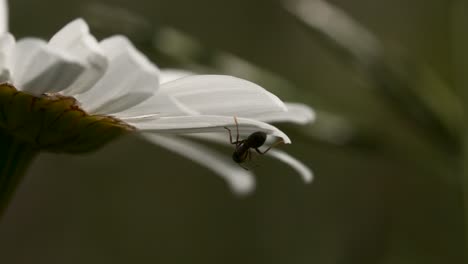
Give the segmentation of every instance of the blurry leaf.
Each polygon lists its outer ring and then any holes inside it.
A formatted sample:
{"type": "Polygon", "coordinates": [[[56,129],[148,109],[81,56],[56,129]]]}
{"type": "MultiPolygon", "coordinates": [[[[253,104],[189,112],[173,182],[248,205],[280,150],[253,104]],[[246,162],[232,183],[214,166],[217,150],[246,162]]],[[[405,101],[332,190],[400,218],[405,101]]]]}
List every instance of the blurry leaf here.
{"type": "Polygon", "coordinates": [[[463,0],[454,0],[452,5],[451,14],[452,23],[451,34],[452,51],[453,71],[456,89],[464,99],[465,105],[468,101],[468,62],[468,15],[467,17],[468,9],[468,3],[463,0]]]}
{"type": "MultiPolygon", "coordinates": [[[[424,135],[429,134],[433,142],[440,146],[449,153],[457,153],[459,145],[458,139],[452,131],[453,127],[447,127],[447,121],[440,119],[446,117],[437,114],[437,110],[432,109],[438,106],[427,104],[416,91],[413,86],[412,76],[406,76],[400,72],[401,65],[397,63],[389,63],[385,56],[382,44],[366,29],[340,9],[322,0],[293,0],[284,2],[287,10],[310,32],[328,47],[333,49],[337,55],[352,63],[364,73],[380,94],[402,118],[419,126],[418,133],[424,135]]],[[[437,94],[446,93],[445,97],[454,98],[447,89],[439,89],[437,94]]],[[[459,108],[455,102],[455,108],[448,112],[455,113],[459,116],[459,108]]],[[[445,105],[443,106],[452,107],[452,105],[445,105]]]]}
{"type": "Polygon", "coordinates": [[[128,10],[117,6],[104,4],[99,2],[89,3],[83,5],[82,12],[85,19],[91,26],[92,30],[97,34],[107,36],[117,34],[121,34],[127,36],[135,43],[140,43],[145,41],[151,37],[153,30],[153,25],[146,18],[128,10]]]}

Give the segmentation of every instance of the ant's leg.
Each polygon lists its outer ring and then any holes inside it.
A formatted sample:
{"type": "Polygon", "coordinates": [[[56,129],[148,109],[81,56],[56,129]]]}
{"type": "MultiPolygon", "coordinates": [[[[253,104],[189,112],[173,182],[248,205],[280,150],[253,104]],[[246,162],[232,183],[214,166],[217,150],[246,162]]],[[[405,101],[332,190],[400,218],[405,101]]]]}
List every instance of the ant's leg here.
{"type": "MultiPolygon", "coordinates": [[[[249,149],[248,159],[251,160],[252,153],[249,149]]],[[[259,166],[259,164],[254,164],[254,168],[258,168],[259,166]]]]}
{"type": "Polygon", "coordinates": [[[255,148],[256,152],[263,155],[264,154],[265,154],[271,149],[275,147],[280,144],[284,143],[284,141],[282,140],[279,141],[270,146],[264,151],[263,152],[257,148],[255,148]]]}
{"type": "Polygon", "coordinates": [[[249,171],[249,168],[246,167],[239,163],[239,167],[240,166],[244,169],[248,171],[249,171]]]}
{"type": "Polygon", "coordinates": [[[250,162],[251,158],[251,153],[250,149],[248,150],[247,151],[246,156],[246,160],[249,160],[250,162]]]}
{"type": "Polygon", "coordinates": [[[236,142],[239,142],[239,130],[237,118],[238,117],[234,116],[234,120],[236,125],[237,134],[236,138],[236,142]]]}
{"type": "Polygon", "coordinates": [[[228,131],[229,135],[230,143],[233,144],[237,144],[237,142],[233,142],[232,137],[231,130],[227,127],[223,127],[228,131]]]}
{"type": "Polygon", "coordinates": [[[238,144],[243,142],[244,141],[239,141],[239,131],[237,118],[238,117],[234,116],[234,120],[235,122],[237,135],[236,136],[236,141],[233,141],[232,136],[231,128],[230,130],[228,127],[224,127],[227,131],[228,129],[230,139],[230,143],[233,144],[238,145],[238,144]]]}
{"type": "Polygon", "coordinates": [[[237,146],[242,143],[244,142],[244,140],[240,140],[240,142],[237,138],[237,141],[233,141],[231,131],[228,127],[223,127],[228,131],[229,135],[230,143],[237,146]]]}

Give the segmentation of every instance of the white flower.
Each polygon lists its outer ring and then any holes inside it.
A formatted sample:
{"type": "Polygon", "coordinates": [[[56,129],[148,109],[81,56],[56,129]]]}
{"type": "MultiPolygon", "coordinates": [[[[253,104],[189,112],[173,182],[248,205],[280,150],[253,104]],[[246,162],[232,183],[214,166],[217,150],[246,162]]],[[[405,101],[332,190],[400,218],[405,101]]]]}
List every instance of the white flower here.
{"type": "MultiPolygon", "coordinates": [[[[92,115],[112,116],[134,127],[148,140],[195,161],[221,175],[237,193],[246,193],[254,188],[254,179],[252,173],[243,169],[231,160],[231,156],[216,151],[194,141],[194,136],[205,140],[229,144],[228,135],[225,126],[235,131],[234,115],[238,118],[240,135],[245,137],[256,131],[262,131],[268,134],[270,138],[279,138],[287,144],[291,142],[287,135],[267,122],[291,122],[303,124],[311,121],[315,115],[309,107],[298,104],[285,104],[278,98],[259,86],[248,81],[229,76],[213,75],[194,75],[184,72],[171,70],[161,71],[133,46],[125,36],[114,36],[98,42],[89,32],[88,25],[80,18],[68,24],[51,38],[48,42],[35,38],[25,38],[17,41],[7,30],[7,18],[6,3],[0,0],[0,78],[0,82],[10,82],[20,91],[39,97],[45,94],[57,94],[76,98],[83,110],[92,115]]],[[[276,150],[270,150],[271,156],[290,165],[298,171],[306,181],[311,181],[313,175],[308,168],[287,154],[276,150]]]]}

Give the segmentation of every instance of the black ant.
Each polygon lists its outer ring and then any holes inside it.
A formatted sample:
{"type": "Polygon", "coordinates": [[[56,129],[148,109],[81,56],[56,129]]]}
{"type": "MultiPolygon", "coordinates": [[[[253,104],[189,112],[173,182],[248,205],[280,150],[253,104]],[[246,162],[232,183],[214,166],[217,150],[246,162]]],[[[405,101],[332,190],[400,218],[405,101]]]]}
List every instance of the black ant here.
{"type": "Polygon", "coordinates": [[[239,140],[239,130],[237,118],[234,115],[234,119],[236,126],[237,133],[236,140],[237,141],[233,141],[231,131],[228,127],[224,127],[229,133],[230,143],[236,146],[232,156],[232,159],[242,167],[248,171],[248,169],[241,164],[246,161],[251,159],[251,153],[250,149],[253,148],[258,153],[262,155],[266,154],[270,149],[279,144],[284,142],[281,140],[270,146],[266,150],[262,151],[259,149],[265,142],[267,138],[267,134],[264,132],[258,131],[251,134],[244,140],[239,140]]]}

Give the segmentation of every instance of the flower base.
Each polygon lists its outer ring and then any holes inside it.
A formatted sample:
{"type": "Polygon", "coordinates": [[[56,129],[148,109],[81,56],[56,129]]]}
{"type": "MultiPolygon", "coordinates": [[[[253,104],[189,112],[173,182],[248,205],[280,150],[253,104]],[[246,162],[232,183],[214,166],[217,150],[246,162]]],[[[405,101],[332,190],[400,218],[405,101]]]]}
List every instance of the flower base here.
{"type": "Polygon", "coordinates": [[[90,152],[98,149],[104,145],[119,136],[134,130],[133,127],[115,118],[109,116],[95,115],[91,115],[82,110],[76,99],[58,94],[44,94],[38,97],[19,91],[14,86],[4,83],[0,85],[0,126],[16,140],[26,143],[31,147],[44,151],[66,153],[77,153],[90,152]]]}
{"type": "Polygon", "coordinates": [[[12,85],[4,83],[0,85],[0,218],[5,210],[17,186],[20,182],[33,158],[41,151],[60,153],[82,153],[94,151],[123,134],[133,131],[133,127],[115,118],[109,116],[91,115],[82,110],[77,102],[73,97],[69,97],[58,94],[44,94],[40,96],[35,96],[19,91],[12,85]]]}

